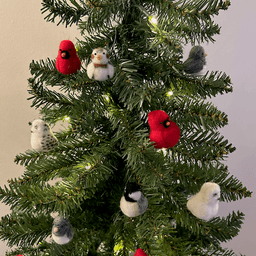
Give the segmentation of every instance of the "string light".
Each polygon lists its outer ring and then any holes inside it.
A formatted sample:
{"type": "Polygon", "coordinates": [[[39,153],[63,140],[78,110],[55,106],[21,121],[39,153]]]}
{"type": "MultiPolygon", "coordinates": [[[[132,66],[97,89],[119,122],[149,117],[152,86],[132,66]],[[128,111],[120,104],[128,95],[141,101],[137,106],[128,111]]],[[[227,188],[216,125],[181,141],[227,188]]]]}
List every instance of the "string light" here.
{"type": "Polygon", "coordinates": [[[107,95],[103,95],[103,96],[107,101],[108,103],[109,101],[109,96],[107,95]]]}
{"type": "Polygon", "coordinates": [[[158,21],[156,17],[157,16],[151,16],[150,15],[149,20],[152,25],[157,25],[158,21]]]}
{"type": "Polygon", "coordinates": [[[169,97],[173,95],[173,91],[169,91],[168,93],[167,91],[167,96],[169,97]]]}
{"type": "Polygon", "coordinates": [[[64,121],[70,122],[70,117],[66,116],[64,117],[64,121]]]}

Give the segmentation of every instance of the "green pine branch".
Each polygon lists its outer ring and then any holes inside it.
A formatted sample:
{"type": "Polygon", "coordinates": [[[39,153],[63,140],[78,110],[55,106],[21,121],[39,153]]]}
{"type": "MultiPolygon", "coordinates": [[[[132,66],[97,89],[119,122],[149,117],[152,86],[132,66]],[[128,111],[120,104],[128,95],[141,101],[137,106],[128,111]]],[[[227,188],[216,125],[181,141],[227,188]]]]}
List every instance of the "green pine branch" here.
{"type": "MultiPolygon", "coordinates": [[[[41,12],[44,14],[44,13],[48,12],[48,13],[45,17],[46,21],[53,22],[55,22],[57,17],[59,20],[57,24],[57,25],[61,24],[61,23],[66,25],[67,28],[68,24],[70,26],[75,23],[76,25],[81,19],[81,18],[89,14],[87,10],[82,7],[77,1],[73,0],[70,1],[72,5],[72,6],[65,0],[59,1],[61,0],[43,0],[41,12]]],[[[82,1],[79,2],[85,4],[87,3],[83,1],[82,1]]]]}
{"type": "Polygon", "coordinates": [[[165,112],[170,113],[171,116],[175,117],[176,121],[179,120],[179,123],[183,123],[183,127],[190,126],[191,128],[191,123],[197,126],[197,129],[212,130],[223,127],[228,124],[228,118],[226,113],[220,111],[210,102],[206,102],[203,100],[190,97],[182,96],[177,96],[175,97],[169,96],[170,100],[166,102],[166,105],[162,108],[165,112]]]}
{"type": "Polygon", "coordinates": [[[34,95],[31,97],[27,99],[29,100],[33,99],[33,101],[31,107],[40,108],[38,107],[46,108],[50,108],[57,105],[67,109],[71,107],[72,103],[71,99],[68,99],[68,97],[55,91],[52,91],[48,89],[41,83],[31,79],[29,81],[30,90],[28,90],[29,94],[34,95]]]}
{"type": "Polygon", "coordinates": [[[0,225],[0,235],[1,239],[7,241],[8,246],[12,247],[13,245],[22,246],[32,246],[41,242],[50,234],[49,230],[51,230],[51,226],[52,218],[42,213],[31,215],[24,212],[20,214],[15,214],[7,215],[1,218],[0,225]]]}

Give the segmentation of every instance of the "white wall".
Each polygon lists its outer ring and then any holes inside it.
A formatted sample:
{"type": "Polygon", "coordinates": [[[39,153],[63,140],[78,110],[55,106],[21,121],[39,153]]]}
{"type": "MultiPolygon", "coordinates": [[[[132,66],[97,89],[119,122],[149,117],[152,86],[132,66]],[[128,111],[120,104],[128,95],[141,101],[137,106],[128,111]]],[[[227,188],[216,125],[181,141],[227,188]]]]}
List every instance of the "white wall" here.
{"type": "MultiPolygon", "coordinates": [[[[30,76],[29,69],[29,63],[33,60],[45,59],[48,57],[52,59],[56,57],[60,40],[69,39],[75,42],[75,38],[80,36],[78,31],[74,28],[66,28],[61,25],[57,27],[55,24],[45,22],[40,11],[41,6],[40,1],[29,0],[23,1],[16,0],[8,1],[1,0],[0,17],[0,43],[1,47],[0,68],[1,91],[0,98],[1,123],[0,130],[0,163],[1,167],[0,178],[0,186],[4,185],[8,179],[22,175],[24,168],[14,164],[13,160],[16,155],[30,148],[30,129],[28,122],[38,117],[38,112],[30,107],[31,101],[25,100],[30,96],[27,92],[27,80],[30,76]]],[[[255,137],[256,89],[254,78],[256,63],[256,55],[255,44],[256,34],[255,30],[256,20],[255,10],[256,4],[253,0],[233,1],[229,11],[223,12],[214,20],[222,26],[221,36],[216,36],[216,44],[203,45],[208,54],[207,61],[207,67],[211,70],[222,70],[231,76],[234,88],[234,93],[222,95],[212,100],[217,107],[229,115],[229,125],[220,131],[237,149],[229,158],[227,162],[230,172],[241,180],[250,190],[254,190],[254,184],[256,180],[255,169],[256,164],[255,155],[256,135],[255,137]]],[[[248,256],[254,256],[255,240],[254,231],[256,227],[255,213],[256,209],[255,196],[251,199],[246,199],[232,203],[220,203],[220,216],[225,216],[233,210],[243,211],[246,215],[245,223],[239,235],[229,243],[225,245],[248,256]]],[[[9,208],[1,203],[0,210],[0,216],[7,214],[9,208]]],[[[6,248],[3,242],[0,242],[0,256],[3,256],[6,248]]]]}

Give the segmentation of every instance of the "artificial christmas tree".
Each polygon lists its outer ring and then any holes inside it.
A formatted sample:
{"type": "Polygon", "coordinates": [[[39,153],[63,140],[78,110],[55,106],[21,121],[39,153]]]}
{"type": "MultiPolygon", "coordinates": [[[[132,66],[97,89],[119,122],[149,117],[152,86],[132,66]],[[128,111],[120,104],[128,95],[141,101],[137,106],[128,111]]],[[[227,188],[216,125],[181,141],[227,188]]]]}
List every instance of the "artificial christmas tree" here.
{"type": "Polygon", "coordinates": [[[15,162],[27,167],[21,178],[9,180],[9,187],[0,188],[1,201],[11,206],[12,213],[2,218],[0,232],[1,239],[6,240],[10,246],[18,245],[9,255],[126,255],[140,247],[147,255],[234,255],[233,252],[221,248],[220,243],[231,239],[238,234],[244,215],[240,212],[232,213],[225,218],[217,217],[206,221],[195,217],[186,206],[190,197],[198,192],[203,184],[210,181],[218,184],[221,190],[221,200],[228,202],[252,195],[236,178],[231,175],[222,160],[235,149],[232,145],[219,134],[218,129],[229,123],[226,114],[220,111],[210,103],[206,102],[205,98],[232,91],[230,78],[223,72],[210,72],[200,77],[190,75],[185,72],[182,61],[184,44],[213,41],[214,35],[219,33],[219,26],[213,23],[212,17],[228,7],[231,2],[201,0],[195,1],[116,0],[70,1],[44,0],[42,9],[43,13],[47,12],[47,20],[71,25],[78,22],[82,35],[86,30],[90,35],[77,43],[78,55],[86,66],[90,63],[92,50],[100,47],[107,49],[111,62],[115,68],[114,76],[104,81],[93,80],[88,77],[86,68],[82,68],[73,74],[62,74],[55,68],[55,60],[32,62],[30,67],[32,76],[29,80],[32,107],[39,108],[44,121],[52,125],[68,116],[70,120],[69,126],[55,135],[58,141],[58,146],[47,152],[29,150],[16,156],[15,162]],[[163,110],[180,129],[180,137],[178,143],[167,149],[157,149],[149,138],[150,132],[147,115],[154,110],[163,110]],[[139,184],[148,202],[148,209],[142,214],[133,218],[128,217],[120,210],[120,202],[125,188],[130,181],[139,184]],[[74,231],[72,238],[67,244],[61,245],[53,241],[51,237],[54,221],[52,216],[54,212],[68,220],[74,231]],[[48,181],[57,178],[62,180],[51,186],[48,181]],[[62,89],[62,93],[54,91],[54,87],[62,89]],[[153,16],[157,18],[157,23],[153,21],[153,16]]]}

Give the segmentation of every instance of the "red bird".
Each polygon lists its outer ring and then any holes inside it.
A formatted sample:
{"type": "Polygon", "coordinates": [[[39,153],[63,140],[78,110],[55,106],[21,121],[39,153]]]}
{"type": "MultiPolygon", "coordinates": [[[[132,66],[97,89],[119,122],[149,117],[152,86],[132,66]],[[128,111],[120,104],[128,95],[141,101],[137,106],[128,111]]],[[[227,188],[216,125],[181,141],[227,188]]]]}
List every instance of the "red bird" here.
{"type": "Polygon", "coordinates": [[[147,256],[147,254],[140,248],[139,247],[136,251],[135,255],[133,256],[147,256]]]}
{"type": "Polygon", "coordinates": [[[156,111],[151,111],[148,115],[148,120],[151,131],[149,137],[151,141],[156,142],[152,145],[157,149],[164,148],[168,148],[172,147],[178,143],[180,136],[180,130],[176,123],[172,122],[166,112],[165,112],[161,110],[154,110],[156,111]]]}
{"type": "Polygon", "coordinates": [[[73,43],[69,40],[62,40],[60,44],[58,54],[56,61],[56,66],[57,70],[63,74],[72,74],[77,72],[77,70],[80,70],[81,64],[81,62],[78,56],[77,55],[76,50],[73,43]]]}

